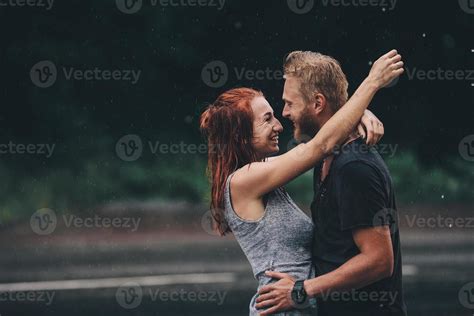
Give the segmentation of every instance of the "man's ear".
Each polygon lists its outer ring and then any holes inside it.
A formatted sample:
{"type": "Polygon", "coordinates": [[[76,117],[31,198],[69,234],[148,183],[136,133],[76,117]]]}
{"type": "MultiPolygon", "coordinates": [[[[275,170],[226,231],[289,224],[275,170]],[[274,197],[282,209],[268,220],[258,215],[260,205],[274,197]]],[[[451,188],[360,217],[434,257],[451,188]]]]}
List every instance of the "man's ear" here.
{"type": "Polygon", "coordinates": [[[324,112],[327,104],[326,99],[324,95],[320,93],[315,93],[314,96],[314,105],[316,113],[316,114],[320,114],[324,112]]]}

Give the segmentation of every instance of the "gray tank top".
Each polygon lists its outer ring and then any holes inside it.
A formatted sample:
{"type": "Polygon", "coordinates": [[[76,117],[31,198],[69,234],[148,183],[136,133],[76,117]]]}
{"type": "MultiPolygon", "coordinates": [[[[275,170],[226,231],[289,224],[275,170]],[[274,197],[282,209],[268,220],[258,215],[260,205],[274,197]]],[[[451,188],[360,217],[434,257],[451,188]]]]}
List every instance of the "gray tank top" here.
{"type": "MultiPolygon", "coordinates": [[[[243,219],[238,216],[232,207],[230,187],[230,181],[234,172],[227,179],[224,197],[224,210],[225,218],[236,239],[247,258],[252,268],[254,276],[259,283],[259,288],[267,284],[277,281],[264,275],[266,270],[272,270],[289,274],[298,280],[313,278],[315,273],[312,263],[312,252],[313,224],[311,220],[292,200],[283,188],[279,188],[269,193],[264,214],[260,219],[253,221],[243,219]]],[[[311,300],[311,307],[280,313],[274,315],[315,315],[315,300],[311,300]]],[[[256,293],[250,303],[250,315],[259,315],[255,307],[256,293]]]]}

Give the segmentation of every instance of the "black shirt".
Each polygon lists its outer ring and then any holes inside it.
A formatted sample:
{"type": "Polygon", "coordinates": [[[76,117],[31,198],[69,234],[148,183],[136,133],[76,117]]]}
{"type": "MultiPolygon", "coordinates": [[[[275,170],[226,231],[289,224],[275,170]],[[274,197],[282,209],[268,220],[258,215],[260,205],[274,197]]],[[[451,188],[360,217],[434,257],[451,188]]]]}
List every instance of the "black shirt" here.
{"type": "Polygon", "coordinates": [[[384,225],[390,226],[394,258],[394,270],[392,276],[381,280],[361,289],[343,292],[324,293],[318,300],[319,305],[318,316],[359,315],[370,316],[397,315],[406,316],[406,309],[403,297],[402,282],[402,265],[396,206],[390,174],[383,160],[374,148],[368,147],[362,140],[358,139],[341,148],[340,152],[335,154],[329,172],[324,181],[320,182],[321,165],[315,167],[314,174],[314,187],[315,195],[311,208],[313,221],[315,226],[313,244],[313,262],[315,266],[317,275],[323,275],[336,269],[360,252],[353,239],[352,230],[361,227],[372,227],[384,225]]]}

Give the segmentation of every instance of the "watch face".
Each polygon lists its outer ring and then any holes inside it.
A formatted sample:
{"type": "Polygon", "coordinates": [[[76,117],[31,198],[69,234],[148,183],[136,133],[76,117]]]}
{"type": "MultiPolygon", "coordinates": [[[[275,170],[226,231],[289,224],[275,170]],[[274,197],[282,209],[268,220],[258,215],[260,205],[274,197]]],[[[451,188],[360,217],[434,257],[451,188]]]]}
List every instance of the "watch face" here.
{"type": "Polygon", "coordinates": [[[303,291],[298,291],[296,295],[296,301],[299,303],[303,303],[305,301],[306,297],[307,296],[303,293],[301,292],[303,291]]]}
{"type": "Polygon", "coordinates": [[[302,282],[301,284],[295,284],[295,286],[291,293],[291,297],[295,308],[300,309],[307,308],[310,304],[309,305],[309,301],[307,298],[307,294],[304,289],[302,282]]]}

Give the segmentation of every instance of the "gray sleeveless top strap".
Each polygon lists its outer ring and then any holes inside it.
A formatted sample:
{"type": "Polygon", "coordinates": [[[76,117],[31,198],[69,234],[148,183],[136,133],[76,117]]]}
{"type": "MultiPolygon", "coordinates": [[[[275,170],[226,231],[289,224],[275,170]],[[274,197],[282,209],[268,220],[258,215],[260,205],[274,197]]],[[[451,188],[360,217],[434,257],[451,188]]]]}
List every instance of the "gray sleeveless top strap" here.
{"type": "MultiPolygon", "coordinates": [[[[225,218],[236,239],[247,258],[252,268],[254,276],[259,281],[259,287],[277,281],[266,276],[264,271],[271,270],[290,274],[297,279],[306,279],[314,277],[314,268],[312,264],[311,250],[313,233],[313,224],[311,220],[292,200],[283,188],[279,188],[269,193],[264,214],[260,219],[253,221],[240,218],[233,208],[231,199],[230,184],[232,174],[227,179],[224,197],[224,210],[225,218]]],[[[274,315],[315,315],[315,300],[311,300],[311,305],[306,308],[289,311],[274,315]]],[[[259,315],[255,307],[255,300],[258,294],[255,294],[250,303],[250,315],[259,315]]]]}

